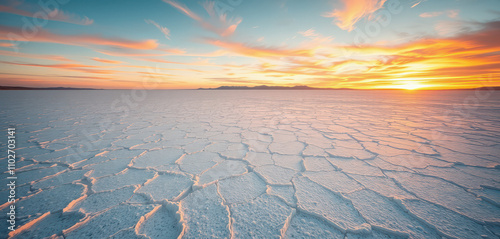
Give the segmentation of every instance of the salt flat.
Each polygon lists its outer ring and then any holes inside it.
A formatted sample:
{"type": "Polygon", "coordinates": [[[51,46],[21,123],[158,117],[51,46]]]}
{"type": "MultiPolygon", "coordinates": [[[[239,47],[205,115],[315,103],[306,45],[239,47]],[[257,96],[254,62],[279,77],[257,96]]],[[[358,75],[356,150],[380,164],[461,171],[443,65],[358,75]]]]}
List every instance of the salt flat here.
{"type": "MultiPolygon", "coordinates": [[[[16,126],[17,136],[17,231],[7,231],[7,173],[2,174],[3,182],[0,188],[2,226],[0,235],[15,238],[61,237],[68,238],[399,238],[500,238],[500,93],[485,91],[436,91],[432,92],[384,91],[186,91],[5,91],[1,93],[0,115],[5,131],[8,125],[16,126]]],[[[7,169],[7,160],[5,156],[0,160],[3,171],[7,169]]],[[[2,152],[6,152],[6,138],[0,140],[2,152]]]]}

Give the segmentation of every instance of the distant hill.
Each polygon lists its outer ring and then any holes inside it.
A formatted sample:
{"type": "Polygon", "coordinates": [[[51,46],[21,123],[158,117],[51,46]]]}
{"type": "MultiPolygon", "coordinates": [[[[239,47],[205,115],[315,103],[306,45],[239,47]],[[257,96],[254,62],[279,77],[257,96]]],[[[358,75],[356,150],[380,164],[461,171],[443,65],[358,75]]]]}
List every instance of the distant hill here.
{"type": "Polygon", "coordinates": [[[497,87],[482,87],[478,88],[466,89],[467,90],[493,90],[498,91],[500,90],[500,86],[495,86],[497,87]]]}
{"type": "Polygon", "coordinates": [[[88,88],[80,88],[62,87],[51,87],[43,88],[29,87],[11,86],[0,86],[0,90],[96,90],[98,89],[88,88]]]}

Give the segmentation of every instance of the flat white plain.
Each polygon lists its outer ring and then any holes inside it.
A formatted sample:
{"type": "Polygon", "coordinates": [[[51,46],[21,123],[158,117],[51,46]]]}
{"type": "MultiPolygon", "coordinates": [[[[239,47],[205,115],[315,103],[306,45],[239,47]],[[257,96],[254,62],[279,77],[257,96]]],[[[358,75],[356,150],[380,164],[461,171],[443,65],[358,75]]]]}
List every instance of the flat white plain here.
{"type": "MultiPolygon", "coordinates": [[[[4,91],[1,95],[0,117],[5,126],[12,125],[17,129],[18,229],[9,236],[16,238],[41,238],[55,235],[67,238],[397,238],[499,238],[500,231],[500,96],[498,92],[455,91],[414,92],[392,91],[227,91],[178,90],[138,92],[137,91],[92,91],[4,91]]],[[[7,204],[2,204],[0,218],[6,219],[7,204]]],[[[0,189],[0,198],[7,199],[7,187],[0,189]]],[[[9,233],[6,224],[0,228],[1,236],[9,233]]],[[[6,169],[6,157],[0,160],[6,169]]]]}

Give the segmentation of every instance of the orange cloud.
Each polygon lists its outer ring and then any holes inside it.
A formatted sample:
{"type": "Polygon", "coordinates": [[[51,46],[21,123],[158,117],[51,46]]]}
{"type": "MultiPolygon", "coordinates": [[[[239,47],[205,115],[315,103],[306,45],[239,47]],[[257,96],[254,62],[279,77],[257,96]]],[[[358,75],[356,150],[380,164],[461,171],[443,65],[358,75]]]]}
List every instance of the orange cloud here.
{"type": "Polygon", "coordinates": [[[180,62],[170,61],[162,59],[152,58],[137,58],[140,60],[152,62],[162,63],[169,64],[189,65],[204,66],[218,66],[214,64],[212,64],[207,60],[198,61],[194,62],[180,62]]]}
{"type": "Polygon", "coordinates": [[[439,16],[443,14],[443,12],[426,12],[419,15],[419,16],[423,18],[429,18],[439,16]]]}
{"type": "Polygon", "coordinates": [[[156,49],[159,45],[156,40],[150,39],[148,40],[138,41],[116,38],[110,38],[94,35],[67,35],[57,34],[38,28],[32,29],[33,34],[23,34],[23,29],[6,26],[0,26],[0,40],[8,40],[12,42],[18,41],[23,42],[30,42],[28,41],[38,42],[55,43],[88,47],[93,45],[102,46],[108,46],[133,49],[145,50],[156,49]]]}
{"type": "Polygon", "coordinates": [[[33,8],[33,6],[26,6],[26,3],[20,4],[16,0],[15,8],[14,6],[0,5],[0,12],[2,12],[28,17],[43,19],[48,19],[48,20],[64,22],[81,25],[89,25],[93,23],[93,20],[85,16],[83,17],[78,16],[78,15],[65,12],[57,8],[49,12],[45,11],[45,10],[38,6],[35,9],[35,11],[28,11],[17,8],[20,7],[29,7],[33,8]]]}
{"type": "Polygon", "coordinates": [[[97,58],[99,57],[96,57],[92,58],[92,60],[104,63],[113,64],[119,64],[124,62],[121,61],[117,61],[105,59],[97,58]]]}
{"type": "Polygon", "coordinates": [[[197,15],[197,14],[193,12],[185,5],[176,1],[170,0],[163,0],[165,3],[169,4],[177,9],[186,15],[193,19],[197,21],[202,21],[202,18],[197,15]]]}
{"type": "Polygon", "coordinates": [[[413,8],[419,5],[422,1],[419,1],[415,3],[410,7],[413,8]]]}
{"type": "Polygon", "coordinates": [[[212,45],[217,46],[235,53],[246,56],[255,57],[278,57],[301,56],[311,56],[313,52],[309,49],[286,49],[274,47],[267,47],[253,46],[246,44],[235,42],[219,40],[209,39],[205,39],[205,42],[212,45]]]}
{"type": "Polygon", "coordinates": [[[112,70],[106,69],[102,69],[103,67],[89,65],[77,64],[53,64],[49,65],[41,64],[36,64],[20,63],[4,61],[0,61],[0,63],[15,65],[22,66],[39,67],[50,68],[66,70],[82,72],[86,73],[105,74],[111,74],[119,72],[119,71],[112,70]]]}
{"type": "Polygon", "coordinates": [[[4,42],[0,42],[0,47],[9,48],[15,47],[15,44],[11,43],[4,42]]]}
{"type": "Polygon", "coordinates": [[[458,10],[447,10],[449,11],[439,12],[425,12],[419,15],[420,17],[425,18],[430,18],[439,16],[445,14],[450,18],[456,18],[458,16],[459,12],[458,10]]]}
{"type": "Polygon", "coordinates": [[[0,50],[0,55],[11,57],[17,57],[35,59],[40,59],[58,61],[65,61],[69,62],[73,60],[71,60],[65,57],[56,55],[51,55],[33,54],[17,52],[7,51],[0,50]]]}
{"type": "Polygon", "coordinates": [[[344,9],[340,10],[335,9],[334,11],[323,16],[327,17],[331,17],[336,18],[336,25],[340,27],[341,29],[351,31],[354,29],[354,25],[361,19],[365,17],[369,16],[382,7],[387,0],[342,0],[344,5],[344,9]]]}
{"type": "Polygon", "coordinates": [[[149,50],[142,50],[122,48],[116,48],[112,49],[105,49],[107,50],[99,49],[93,49],[97,52],[107,55],[111,56],[128,57],[145,57],[157,56],[180,55],[184,55],[185,51],[181,49],[171,48],[160,48],[149,50]]]}

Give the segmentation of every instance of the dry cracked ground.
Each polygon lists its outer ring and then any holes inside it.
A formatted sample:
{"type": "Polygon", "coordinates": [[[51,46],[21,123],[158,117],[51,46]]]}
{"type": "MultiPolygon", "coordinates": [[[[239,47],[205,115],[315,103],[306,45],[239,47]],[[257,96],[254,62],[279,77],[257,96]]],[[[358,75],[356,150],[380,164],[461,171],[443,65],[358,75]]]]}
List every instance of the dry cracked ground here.
{"type": "MultiPolygon", "coordinates": [[[[0,206],[2,223],[1,236],[16,238],[220,238],[499,238],[500,232],[500,96],[498,92],[444,92],[298,91],[42,91],[2,92],[1,122],[17,127],[17,231],[8,231],[6,222],[7,203],[0,206]]],[[[7,199],[8,193],[4,178],[0,194],[2,201],[7,199]]],[[[2,167],[6,169],[6,158],[2,157],[2,167]]],[[[2,139],[2,152],[7,150],[2,139]]]]}

